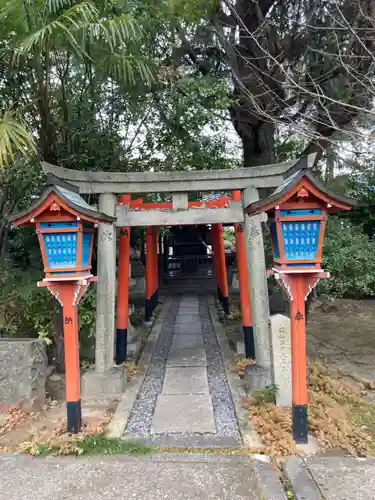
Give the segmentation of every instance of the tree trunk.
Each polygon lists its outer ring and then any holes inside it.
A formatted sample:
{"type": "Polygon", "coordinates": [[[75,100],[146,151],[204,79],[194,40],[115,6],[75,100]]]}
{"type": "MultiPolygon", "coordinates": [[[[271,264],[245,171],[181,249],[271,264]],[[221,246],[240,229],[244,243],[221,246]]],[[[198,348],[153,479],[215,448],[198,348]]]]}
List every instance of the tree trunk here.
{"type": "Polygon", "coordinates": [[[39,90],[38,95],[38,107],[40,118],[40,148],[43,160],[50,163],[55,164],[57,163],[56,145],[56,133],[52,115],[51,113],[47,86],[43,85],[39,90]]]}
{"type": "Polygon", "coordinates": [[[10,223],[7,220],[4,224],[0,222],[0,256],[1,258],[5,257],[7,249],[8,238],[9,236],[10,223]]]}
{"type": "Polygon", "coordinates": [[[244,167],[250,167],[259,166],[273,163],[276,161],[275,148],[275,126],[273,122],[260,123],[255,126],[251,126],[251,134],[247,134],[242,136],[244,167]]]}
{"type": "Polygon", "coordinates": [[[332,151],[328,151],[326,162],[325,179],[324,178],[326,187],[330,184],[334,177],[334,154],[332,151]]]}

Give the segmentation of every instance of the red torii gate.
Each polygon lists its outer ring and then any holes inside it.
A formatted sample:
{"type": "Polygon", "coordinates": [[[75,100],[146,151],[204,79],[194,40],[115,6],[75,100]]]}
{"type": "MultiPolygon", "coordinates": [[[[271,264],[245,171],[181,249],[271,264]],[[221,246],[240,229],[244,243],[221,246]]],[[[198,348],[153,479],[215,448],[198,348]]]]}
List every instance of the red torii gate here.
{"type": "MultiPolygon", "coordinates": [[[[116,352],[116,363],[121,364],[127,360],[127,341],[129,308],[128,304],[129,298],[129,269],[130,247],[130,226],[120,228],[117,307],[116,352]]],[[[235,224],[237,264],[240,293],[240,298],[246,357],[255,358],[250,301],[248,287],[245,244],[243,228],[242,224],[235,224]]],[[[158,268],[157,227],[146,227],[146,273],[145,320],[149,321],[158,303],[158,268]]],[[[222,224],[212,224],[212,234],[213,264],[216,277],[218,296],[225,313],[229,314],[229,295],[226,270],[224,247],[222,232],[222,224]]],[[[170,210],[174,207],[172,202],[144,202],[143,198],[131,200],[131,194],[122,194],[119,199],[118,204],[127,205],[129,209],[136,210],[170,210]]],[[[232,191],[232,198],[220,195],[217,200],[203,201],[188,201],[188,208],[228,208],[231,200],[237,201],[241,199],[241,191],[232,191]]]]}

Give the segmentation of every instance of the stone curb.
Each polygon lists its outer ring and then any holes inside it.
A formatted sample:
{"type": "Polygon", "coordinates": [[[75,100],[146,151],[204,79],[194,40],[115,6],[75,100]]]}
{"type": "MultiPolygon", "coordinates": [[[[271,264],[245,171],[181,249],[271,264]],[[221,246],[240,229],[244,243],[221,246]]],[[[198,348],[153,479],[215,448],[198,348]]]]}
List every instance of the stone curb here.
{"type": "Polygon", "coordinates": [[[246,395],[242,386],[242,382],[233,371],[234,363],[234,357],[227,340],[225,331],[218,318],[214,297],[209,297],[208,302],[209,312],[215,334],[217,338],[223,361],[226,376],[232,397],[239,426],[240,433],[245,447],[252,448],[255,450],[260,450],[264,449],[264,445],[256,431],[249,420],[247,411],[241,406],[240,398],[246,395]]]}
{"type": "Polygon", "coordinates": [[[258,481],[258,490],[262,500],[287,500],[287,496],[282,485],[279,473],[271,463],[270,458],[266,455],[261,455],[255,454],[251,456],[253,468],[258,481]]]}
{"type": "MultiPolygon", "coordinates": [[[[234,361],[234,357],[227,340],[225,331],[219,321],[214,298],[210,297],[208,300],[209,312],[212,323],[219,345],[223,361],[225,372],[232,397],[239,424],[240,433],[245,447],[260,450],[266,448],[249,420],[247,411],[241,405],[240,398],[245,395],[241,381],[233,371],[234,361]]],[[[257,486],[261,500],[288,500],[279,477],[279,473],[271,463],[270,459],[267,455],[257,454],[251,454],[251,463],[257,478],[257,486]]]]}
{"type": "Polygon", "coordinates": [[[107,438],[120,438],[123,434],[125,429],[132,409],[149,367],[157,340],[161,331],[164,320],[168,312],[171,303],[170,299],[167,299],[154,323],[150,334],[137,365],[137,373],[126,386],[120,402],[110,422],[107,427],[106,434],[107,438]]]}
{"type": "Polygon", "coordinates": [[[315,482],[308,471],[304,459],[300,457],[291,457],[284,460],[284,474],[291,484],[295,500],[321,500],[324,498],[320,492],[315,482]]]}

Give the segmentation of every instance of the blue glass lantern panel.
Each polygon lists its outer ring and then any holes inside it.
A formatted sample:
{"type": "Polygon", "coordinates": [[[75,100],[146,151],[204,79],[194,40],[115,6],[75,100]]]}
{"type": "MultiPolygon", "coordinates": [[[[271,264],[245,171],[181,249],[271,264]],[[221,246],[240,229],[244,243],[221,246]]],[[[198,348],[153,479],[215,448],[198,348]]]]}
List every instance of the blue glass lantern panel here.
{"type": "Polygon", "coordinates": [[[82,255],[82,266],[88,266],[91,264],[90,259],[90,254],[91,242],[93,237],[93,233],[89,232],[83,232],[83,236],[82,255]]]}
{"type": "MultiPolygon", "coordinates": [[[[313,220],[293,221],[288,222],[286,221],[281,222],[282,235],[284,247],[285,260],[304,260],[316,258],[317,254],[321,221],[311,219],[313,220]]],[[[321,209],[307,209],[299,210],[280,210],[280,216],[285,217],[308,216],[321,215],[321,209]]],[[[312,262],[310,265],[315,266],[312,262]]]]}
{"type": "MultiPolygon", "coordinates": [[[[61,232],[47,233],[43,234],[43,239],[47,260],[48,267],[51,269],[56,268],[65,268],[67,269],[76,267],[77,247],[77,237],[78,233],[74,231],[70,232],[61,232]]],[[[41,223],[40,225],[41,229],[52,228],[56,229],[77,228],[77,222],[56,222],[52,223],[41,223]]]]}
{"type": "Polygon", "coordinates": [[[275,258],[280,258],[280,253],[279,244],[277,236],[276,223],[272,223],[271,226],[271,235],[273,244],[273,248],[275,256],[275,258]]]}

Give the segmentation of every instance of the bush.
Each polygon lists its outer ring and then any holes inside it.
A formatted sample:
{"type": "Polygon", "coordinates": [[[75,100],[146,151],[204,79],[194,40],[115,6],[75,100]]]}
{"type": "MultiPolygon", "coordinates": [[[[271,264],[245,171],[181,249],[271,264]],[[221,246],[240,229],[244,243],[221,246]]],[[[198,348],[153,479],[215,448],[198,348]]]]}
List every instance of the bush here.
{"type": "Polygon", "coordinates": [[[19,337],[25,336],[32,337],[45,337],[51,331],[53,304],[55,299],[44,290],[37,287],[37,281],[41,279],[41,272],[33,271],[23,271],[5,262],[0,267],[0,336],[19,337]]]}
{"type": "Polygon", "coordinates": [[[319,284],[318,292],[328,294],[332,296],[339,297],[361,298],[366,297],[375,296],[375,243],[368,238],[359,227],[354,225],[346,220],[331,218],[328,223],[324,245],[323,260],[323,268],[331,273],[331,279],[322,279],[319,284]]]}
{"type": "MultiPolygon", "coordinates": [[[[31,269],[23,270],[13,266],[8,261],[0,264],[0,336],[13,337],[37,337],[44,338],[49,344],[53,344],[53,351],[59,351],[63,347],[55,345],[63,340],[59,332],[60,326],[61,308],[56,299],[44,288],[38,288],[37,283],[43,275],[42,270],[31,269]]],[[[82,356],[89,359],[93,358],[93,348],[95,340],[95,314],[96,291],[95,286],[90,286],[79,305],[79,338],[82,356]]]]}

